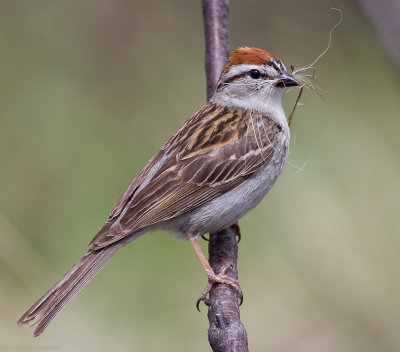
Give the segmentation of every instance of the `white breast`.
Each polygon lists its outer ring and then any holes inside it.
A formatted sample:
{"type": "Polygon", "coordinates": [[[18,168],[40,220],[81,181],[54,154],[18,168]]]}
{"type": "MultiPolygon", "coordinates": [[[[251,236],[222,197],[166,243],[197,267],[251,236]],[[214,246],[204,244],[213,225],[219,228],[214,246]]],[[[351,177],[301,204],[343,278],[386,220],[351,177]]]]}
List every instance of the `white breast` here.
{"type": "Polygon", "coordinates": [[[204,205],[192,211],[164,223],[162,228],[176,233],[179,238],[186,239],[186,233],[199,235],[220,230],[231,225],[260,202],[273,185],[281,172],[288,153],[289,139],[289,129],[283,128],[281,133],[273,155],[269,162],[253,175],[234,189],[204,205]]]}

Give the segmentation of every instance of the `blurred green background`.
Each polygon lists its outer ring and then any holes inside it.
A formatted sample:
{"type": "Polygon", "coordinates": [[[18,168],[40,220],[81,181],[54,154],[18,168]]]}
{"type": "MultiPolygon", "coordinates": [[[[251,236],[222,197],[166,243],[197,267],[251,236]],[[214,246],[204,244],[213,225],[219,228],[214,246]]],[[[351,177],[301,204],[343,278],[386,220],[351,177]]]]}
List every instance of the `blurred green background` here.
{"type": "MultiPolygon", "coordinates": [[[[208,351],[206,307],[200,315],[195,309],[195,302],[207,279],[190,245],[162,232],[146,235],[123,249],[78,296],[37,340],[30,336],[33,330],[15,326],[21,314],[83,255],[92,236],[101,228],[117,198],[150,158],[191,114],[205,103],[204,42],[200,1],[98,1],[1,0],[0,23],[0,241],[0,350],[57,349],[64,351],[208,351]]],[[[321,97],[306,91],[292,123],[291,151],[282,176],[261,205],[241,220],[242,238],[239,250],[240,282],[246,298],[240,311],[252,351],[400,351],[400,262],[399,177],[400,77],[377,32],[356,1],[287,0],[251,1],[231,1],[230,24],[232,50],[243,45],[266,48],[288,65],[299,67],[311,63],[327,45],[329,31],[339,17],[329,6],[342,8],[344,20],[333,36],[331,49],[316,65],[317,87],[321,97]]],[[[293,89],[284,98],[285,111],[290,112],[297,94],[293,89]]]]}

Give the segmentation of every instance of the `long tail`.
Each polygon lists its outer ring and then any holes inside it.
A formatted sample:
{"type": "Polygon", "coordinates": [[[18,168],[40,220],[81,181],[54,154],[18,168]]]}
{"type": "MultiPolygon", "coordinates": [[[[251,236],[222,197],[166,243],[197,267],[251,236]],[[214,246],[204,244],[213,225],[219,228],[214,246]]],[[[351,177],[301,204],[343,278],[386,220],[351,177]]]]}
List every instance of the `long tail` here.
{"type": "Polygon", "coordinates": [[[104,248],[97,250],[89,250],[72,269],[45,294],[19,319],[18,324],[19,326],[30,323],[33,325],[38,324],[33,333],[33,336],[39,336],[50,323],[58,314],[88,283],[111,258],[116,252],[129,242],[125,240],[114,243],[104,248]]]}

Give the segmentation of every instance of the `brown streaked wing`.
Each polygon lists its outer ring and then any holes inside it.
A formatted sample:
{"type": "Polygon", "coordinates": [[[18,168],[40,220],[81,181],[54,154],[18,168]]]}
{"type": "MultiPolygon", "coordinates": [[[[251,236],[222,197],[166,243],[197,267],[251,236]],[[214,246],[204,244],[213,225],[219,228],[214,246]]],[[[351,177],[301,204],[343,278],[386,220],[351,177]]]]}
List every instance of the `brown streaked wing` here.
{"type": "MultiPolygon", "coordinates": [[[[265,116],[261,117],[267,122],[265,129],[253,130],[254,124],[249,125],[249,112],[244,115],[241,110],[219,106],[214,103],[209,103],[187,121],[176,133],[163,148],[165,160],[162,165],[154,174],[147,185],[129,196],[128,191],[120,203],[125,205],[118,210],[119,215],[124,208],[124,215],[117,219],[113,217],[112,221],[118,221],[120,230],[110,235],[108,228],[104,227],[92,241],[92,248],[96,249],[101,248],[139,230],[165,220],[171,219],[206,203],[231,190],[269,161],[273,152],[276,135],[279,131],[279,126],[275,121],[265,116]]],[[[152,173],[149,169],[145,174],[152,173]]]]}
{"type": "Polygon", "coordinates": [[[132,198],[135,193],[147,176],[151,171],[156,164],[160,161],[164,154],[164,150],[162,149],[154,156],[142,170],[134,179],[117,201],[113,207],[111,211],[107,221],[99,232],[93,238],[89,243],[89,246],[93,246],[91,245],[104,234],[111,232],[110,229],[122,211],[132,198]]]}
{"type": "Polygon", "coordinates": [[[117,201],[114,206],[109,216],[109,219],[113,219],[119,215],[136,190],[141,184],[154,166],[161,158],[164,153],[164,150],[161,150],[151,159],[145,167],[135,178],[124,192],[117,201]]]}

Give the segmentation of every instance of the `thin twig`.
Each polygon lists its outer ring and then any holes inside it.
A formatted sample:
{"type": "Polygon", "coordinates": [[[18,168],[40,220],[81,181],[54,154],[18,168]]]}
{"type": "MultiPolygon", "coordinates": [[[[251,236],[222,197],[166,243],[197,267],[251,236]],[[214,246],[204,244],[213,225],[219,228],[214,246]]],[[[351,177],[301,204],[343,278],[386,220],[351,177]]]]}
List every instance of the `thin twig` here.
{"type": "MultiPolygon", "coordinates": [[[[308,85],[307,84],[311,82],[311,81],[314,77],[315,73],[315,70],[312,75],[308,81],[303,84],[302,85],[299,92],[298,96],[296,100],[293,108],[292,111],[289,116],[288,120],[288,124],[289,128],[291,126],[292,118],[301,97],[303,92],[304,87],[308,85]]],[[[294,67],[292,64],[291,67],[292,71],[294,71],[294,67]]]]}
{"type": "Polygon", "coordinates": [[[291,113],[290,114],[288,120],[288,125],[290,128],[292,120],[293,116],[294,113],[300,99],[303,91],[304,86],[303,85],[300,89],[299,93],[294,106],[291,113]]]}
{"type": "MultiPolygon", "coordinates": [[[[235,290],[227,285],[217,284],[210,291],[209,298],[206,302],[208,306],[208,317],[210,325],[208,335],[210,346],[214,352],[248,352],[248,344],[246,331],[240,320],[238,299],[235,290]]],[[[207,99],[209,99],[214,91],[220,74],[229,56],[229,35],[228,22],[229,0],[203,0],[203,12],[206,46],[205,64],[207,80],[207,99]]],[[[219,273],[226,265],[230,264],[232,269],[225,274],[238,279],[237,262],[238,247],[236,237],[241,233],[237,224],[217,233],[210,234],[209,247],[209,262],[215,273],[219,273]]]]}

